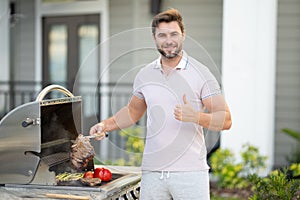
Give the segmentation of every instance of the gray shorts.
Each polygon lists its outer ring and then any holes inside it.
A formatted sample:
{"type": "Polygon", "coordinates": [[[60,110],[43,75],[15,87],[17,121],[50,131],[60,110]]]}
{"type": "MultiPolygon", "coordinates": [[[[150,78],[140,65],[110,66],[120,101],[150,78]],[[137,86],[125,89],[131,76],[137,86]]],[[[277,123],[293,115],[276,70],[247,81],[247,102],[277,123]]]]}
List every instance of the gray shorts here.
{"type": "Polygon", "coordinates": [[[209,183],[209,175],[208,170],[202,170],[204,171],[190,172],[143,172],[142,177],[141,183],[141,187],[140,200],[193,200],[210,200],[209,183]]]}

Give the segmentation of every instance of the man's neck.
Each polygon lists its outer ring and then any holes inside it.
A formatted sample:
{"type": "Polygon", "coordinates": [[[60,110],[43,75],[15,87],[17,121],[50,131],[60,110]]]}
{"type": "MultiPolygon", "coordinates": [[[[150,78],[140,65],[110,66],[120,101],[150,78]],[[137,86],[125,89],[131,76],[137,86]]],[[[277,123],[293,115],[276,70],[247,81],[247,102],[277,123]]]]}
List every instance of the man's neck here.
{"type": "Polygon", "coordinates": [[[181,50],[181,53],[177,56],[173,58],[167,58],[163,56],[161,56],[161,61],[162,67],[175,68],[179,63],[182,57],[183,53],[181,50]]]}

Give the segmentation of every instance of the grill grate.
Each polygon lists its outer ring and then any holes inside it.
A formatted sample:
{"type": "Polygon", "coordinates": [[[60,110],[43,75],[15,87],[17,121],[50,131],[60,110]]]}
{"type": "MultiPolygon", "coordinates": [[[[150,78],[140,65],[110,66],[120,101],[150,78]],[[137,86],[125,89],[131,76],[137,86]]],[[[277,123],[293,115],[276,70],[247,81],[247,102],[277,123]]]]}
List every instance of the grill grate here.
{"type": "Polygon", "coordinates": [[[50,167],[67,161],[70,159],[69,152],[59,152],[61,153],[52,154],[41,158],[42,161],[50,167]]]}

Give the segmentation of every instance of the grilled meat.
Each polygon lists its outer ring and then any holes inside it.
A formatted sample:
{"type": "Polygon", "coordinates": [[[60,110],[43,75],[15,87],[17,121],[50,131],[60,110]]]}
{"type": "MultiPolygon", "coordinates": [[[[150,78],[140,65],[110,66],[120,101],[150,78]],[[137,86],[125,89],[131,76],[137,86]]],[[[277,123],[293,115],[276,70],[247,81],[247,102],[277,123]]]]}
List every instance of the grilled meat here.
{"type": "Polygon", "coordinates": [[[90,142],[90,139],[85,137],[81,134],[79,134],[74,143],[71,147],[71,153],[70,158],[71,156],[71,161],[74,167],[78,170],[85,170],[88,165],[89,161],[90,161],[94,158],[95,154],[94,148],[93,147],[90,142]]]}
{"type": "Polygon", "coordinates": [[[101,183],[101,179],[97,178],[81,178],[80,180],[83,185],[89,186],[93,186],[100,185],[101,183]]]}

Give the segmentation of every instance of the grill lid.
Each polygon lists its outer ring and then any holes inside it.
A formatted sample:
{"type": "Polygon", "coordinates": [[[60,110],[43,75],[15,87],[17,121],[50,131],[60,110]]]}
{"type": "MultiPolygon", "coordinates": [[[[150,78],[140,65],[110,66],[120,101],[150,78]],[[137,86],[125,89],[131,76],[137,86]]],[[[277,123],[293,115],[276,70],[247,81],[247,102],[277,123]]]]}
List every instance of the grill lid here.
{"type": "Polygon", "coordinates": [[[39,157],[35,156],[31,154],[26,154],[26,152],[40,152],[40,148],[41,138],[40,139],[41,131],[39,125],[38,127],[40,116],[39,102],[31,102],[18,107],[13,110],[0,121],[0,163],[1,161],[0,170],[0,184],[9,183],[27,183],[31,181],[33,177],[33,172],[35,172],[37,168],[39,161],[39,157]],[[27,118],[32,120],[37,125],[27,126],[25,129],[22,125],[22,122],[27,118]]]}

